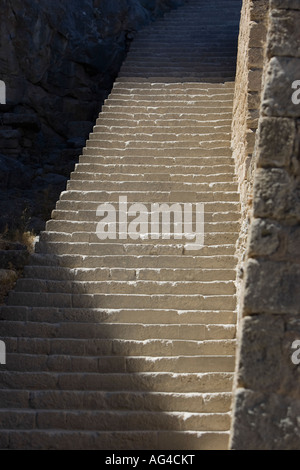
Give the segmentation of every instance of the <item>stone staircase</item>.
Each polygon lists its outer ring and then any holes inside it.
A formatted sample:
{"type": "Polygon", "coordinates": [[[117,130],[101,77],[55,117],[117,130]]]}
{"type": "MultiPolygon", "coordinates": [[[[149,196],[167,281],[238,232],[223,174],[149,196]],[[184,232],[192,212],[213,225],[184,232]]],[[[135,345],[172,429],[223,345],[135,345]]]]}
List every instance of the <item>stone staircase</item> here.
{"type": "Polygon", "coordinates": [[[240,0],[189,0],[184,6],[152,24],[136,36],[110,96],[106,102],[78,164],[43,233],[24,275],[1,309],[1,337],[7,347],[7,364],[0,366],[0,447],[14,449],[227,449],[229,437],[231,401],[235,355],[236,309],[235,287],[236,269],[235,245],[239,230],[239,197],[230,147],[233,97],[240,0]],[[103,203],[117,204],[120,196],[126,196],[129,204],[205,203],[205,245],[197,251],[186,250],[184,239],[100,240],[97,236],[97,207],[103,203]]]}

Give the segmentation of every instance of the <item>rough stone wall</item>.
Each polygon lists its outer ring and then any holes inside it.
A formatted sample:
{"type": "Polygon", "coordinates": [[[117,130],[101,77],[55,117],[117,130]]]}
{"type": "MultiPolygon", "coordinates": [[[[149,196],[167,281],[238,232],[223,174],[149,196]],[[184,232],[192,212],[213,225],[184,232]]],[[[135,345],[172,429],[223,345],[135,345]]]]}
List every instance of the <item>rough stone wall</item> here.
{"type": "Polygon", "coordinates": [[[271,0],[268,23],[267,52],[265,63],[264,83],[255,151],[253,210],[248,239],[241,307],[240,332],[231,449],[259,449],[263,450],[288,449],[298,450],[300,445],[300,368],[297,350],[291,349],[295,340],[300,340],[300,152],[300,99],[293,102],[292,97],[300,95],[291,85],[300,78],[300,0],[271,0]]]}
{"type": "Polygon", "coordinates": [[[242,227],[238,245],[239,264],[238,269],[238,291],[243,277],[244,265],[247,239],[251,216],[253,192],[253,182],[254,162],[253,153],[258,122],[261,93],[267,29],[269,0],[244,0],[241,14],[237,68],[232,131],[232,143],[233,153],[236,164],[236,171],[238,176],[241,201],[242,227]]]}

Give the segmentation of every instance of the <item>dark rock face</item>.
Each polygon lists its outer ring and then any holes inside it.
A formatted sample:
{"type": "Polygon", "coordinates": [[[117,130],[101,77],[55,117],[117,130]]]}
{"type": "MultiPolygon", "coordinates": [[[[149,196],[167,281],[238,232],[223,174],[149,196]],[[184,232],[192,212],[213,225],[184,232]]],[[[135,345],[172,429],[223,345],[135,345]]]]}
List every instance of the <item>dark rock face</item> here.
{"type": "Polygon", "coordinates": [[[117,74],[135,32],[156,17],[169,9],[183,4],[185,0],[1,0],[0,48],[0,80],[5,81],[7,93],[7,105],[0,105],[1,201],[0,231],[10,221],[4,213],[14,209],[15,220],[26,205],[35,217],[42,219],[50,215],[49,210],[43,213],[40,202],[45,199],[50,208],[62,190],[97,116],[117,74]]]}

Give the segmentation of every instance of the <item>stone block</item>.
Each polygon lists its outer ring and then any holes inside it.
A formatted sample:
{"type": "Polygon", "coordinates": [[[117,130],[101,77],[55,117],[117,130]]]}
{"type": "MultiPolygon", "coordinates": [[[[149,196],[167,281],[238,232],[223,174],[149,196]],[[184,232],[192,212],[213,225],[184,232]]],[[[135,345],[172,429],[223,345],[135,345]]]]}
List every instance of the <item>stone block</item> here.
{"type": "Polygon", "coordinates": [[[232,433],[230,448],[233,450],[299,450],[300,431],[299,419],[300,407],[300,399],[291,399],[278,394],[268,394],[239,388],[237,392],[235,399],[233,435],[232,433]]]}
{"type": "Polygon", "coordinates": [[[267,33],[267,29],[264,23],[262,22],[256,22],[254,21],[250,23],[249,48],[256,47],[263,47],[266,39],[267,33]]]}
{"type": "Polygon", "coordinates": [[[256,173],[254,188],[253,212],[255,217],[267,217],[279,220],[287,220],[296,221],[300,220],[300,201],[297,181],[286,171],[280,168],[271,168],[269,169],[259,168],[256,173]]]}
{"type": "Polygon", "coordinates": [[[300,31],[299,27],[300,21],[300,11],[286,10],[274,10],[270,16],[270,22],[268,46],[268,54],[271,56],[281,56],[300,57],[300,31]]]}
{"type": "Polygon", "coordinates": [[[262,312],[274,314],[300,314],[300,292],[299,288],[300,278],[300,265],[282,261],[282,262],[269,261],[262,259],[249,259],[245,269],[246,275],[244,295],[244,313],[255,314],[262,312]]]}
{"type": "Polygon", "coordinates": [[[288,166],[291,160],[293,152],[295,137],[296,139],[296,128],[294,120],[283,118],[262,118],[259,125],[258,159],[257,162],[258,166],[265,167],[281,167],[288,166]]]}
{"type": "Polygon", "coordinates": [[[296,118],[300,117],[300,104],[294,104],[292,97],[296,90],[292,88],[293,82],[300,80],[300,58],[274,57],[270,61],[267,69],[266,80],[266,84],[263,95],[262,104],[262,111],[267,116],[274,116],[291,117],[296,118]]]}
{"type": "Polygon", "coordinates": [[[264,219],[253,219],[250,230],[249,251],[249,256],[253,257],[256,256],[268,256],[274,254],[277,250],[280,244],[280,240],[279,236],[281,227],[278,223],[264,219]]]}
{"type": "Polygon", "coordinates": [[[271,0],[271,8],[275,8],[290,9],[300,10],[300,5],[298,0],[271,0]]]}

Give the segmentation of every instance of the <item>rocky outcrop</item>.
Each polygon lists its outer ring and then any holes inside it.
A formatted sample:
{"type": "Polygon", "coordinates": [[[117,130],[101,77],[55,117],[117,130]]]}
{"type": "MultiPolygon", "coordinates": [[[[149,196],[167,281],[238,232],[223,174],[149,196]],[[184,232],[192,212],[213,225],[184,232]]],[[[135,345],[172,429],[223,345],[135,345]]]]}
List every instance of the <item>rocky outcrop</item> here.
{"type": "Polygon", "coordinates": [[[0,24],[0,79],[6,83],[7,105],[0,105],[0,145],[1,173],[0,178],[1,204],[0,230],[6,225],[12,226],[26,207],[30,215],[29,228],[43,229],[43,221],[48,218],[55,201],[62,190],[106,97],[109,92],[135,32],[154,18],[170,8],[180,5],[185,0],[75,0],[71,2],[65,0],[1,0],[1,16],[6,19],[0,24]]]}

